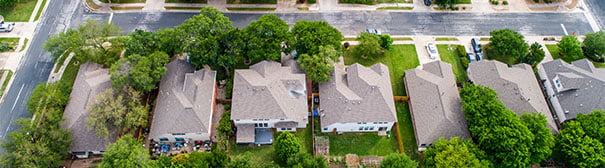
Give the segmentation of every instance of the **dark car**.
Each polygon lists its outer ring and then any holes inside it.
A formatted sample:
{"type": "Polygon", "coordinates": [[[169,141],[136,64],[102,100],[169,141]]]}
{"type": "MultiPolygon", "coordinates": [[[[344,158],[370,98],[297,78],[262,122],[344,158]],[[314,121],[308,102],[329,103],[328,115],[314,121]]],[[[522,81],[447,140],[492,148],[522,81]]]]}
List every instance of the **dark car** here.
{"type": "Polygon", "coordinates": [[[471,41],[473,48],[475,53],[480,53],[482,52],[481,45],[478,38],[473,38],[471,41]]]}
{"type": "Polygon", "coordinates": [[[432,5],[432,1],[430,0],[424,0],[424,4],[427,6],[431,6],[432,5]]]}

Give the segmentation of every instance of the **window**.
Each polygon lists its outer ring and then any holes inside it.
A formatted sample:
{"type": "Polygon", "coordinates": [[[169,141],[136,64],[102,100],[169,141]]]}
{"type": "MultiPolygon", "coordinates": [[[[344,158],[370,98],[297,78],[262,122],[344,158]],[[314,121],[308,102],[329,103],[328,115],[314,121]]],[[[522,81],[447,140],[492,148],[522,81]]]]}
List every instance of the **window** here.
{"type": "Polygon", "coordinates": [[[365,122],[361,123],[364,124],[368,124],[365,122]]]}
{"type": "Polygon", "coordinates": [[[280,130],[284,131],[285,130],[287,129],[285,128],[280,128],[280,130]]]}
{"type": "Polygon", "coordinates": [[[329,128],[325,127],[322,129],[327,131],[328,129],[329,128]]]}
{"type": "Polygon", "coordinates": [[[360,122],[356,123],[359,124],[363,124],[360,122]]]}
{"type": "Polygon", "coordinates": [[[159,141],[168,141],[170,139],[166,138],[160,138],[159,141]]]}
{"type": "Polygon", "coordinates": [[[181,137],[177,137],[176,136],[175,141],[185,141],[185,139],[181,137]]]}
{"type": "Polygon", "coordinates": [[[359,127],[360,132],[362,129],[363,131],[363,127],[359,127]]]}
{"type": "Polygon", "coordinates": [[[263,123],[263,127],[268,127],[268,123],[263,123]]]}
{"type": "Polygon", "coordinates": [[[185,135],[185,133],[172,133],[172,135],[185,135]]]}
{"type": "Polygon", "coordinates": [[[255,127],[259,127],[259,124],[257,123],[255,123],[255,127]]]}
{"type": "Polygon", "coordinates": [[[287,128],[288,131],[291,131],[293,129],[291,128],[287,128]]]}
{"type": "Polygon", "coordinates": [[[286,120],[284,119],[279,119],[282,120],[286,120]]]}
{"type": "Polygon", "coordinates": [[[370,127],[369,131],[370,130],[374,130],[374,127],[370,127]]]}
{"type": "Polygon", "coordinates": [[[379,122],[373,122],[373,124],[379,124],[379,122]]]}
{"type": "Polygon", "coordinates": [[[364,127],[364,130],[369,130],[369,127],[364,127]]]}
{"type": "Polygon", "coordinates": [[[240,121],[240,119],[236,119],[235,121],[240,121]]]}
{"type": "Polygon", "coordinates": [[[264,119],[264,121],[269,121],[271,119],[264,119]]]}
{"type": "Polygon", "coordinates": [[[253,121],[257,121],[257,119],[253,119],[253,121]]]}

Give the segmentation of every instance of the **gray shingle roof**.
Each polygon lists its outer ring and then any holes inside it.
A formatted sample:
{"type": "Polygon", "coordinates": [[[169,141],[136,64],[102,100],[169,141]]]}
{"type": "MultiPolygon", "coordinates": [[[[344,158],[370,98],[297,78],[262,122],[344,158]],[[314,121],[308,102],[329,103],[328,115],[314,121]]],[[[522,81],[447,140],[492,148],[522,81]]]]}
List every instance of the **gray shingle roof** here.
{"type": "Polygon", "coordinates": [[[334,70],[331,75],[331,80],[320,84],[319,89],[321,101],[321,108],[324,112],[321,116],[321,126],[325,127],[335,123],[379,122],[395,122],[397,121],[392,90],[388,68],[384,64],[378,63],[368,68],[356,63],[348,67],[344,70],[335,66],[334,70]]]}
{"type": "Polygon", "coordinates": [[[233,120],[240,119],[291,119],[299,121],[306,120],[307,116],[307,99],[305,81],[305,74],[299,73],[293,73],[292,67],[282,67],[280,63],[271,61],[263,61],[250,67],[250,69],[239,69],[235,71],[233,86],[232,110],[231,117],[233,120]]]}
{"type": "Polygon", "coordinates": [[[179,60],[175,60],[166,65],[167,71],[162,78],[160,85],[160,91],[154,113],[153,121],[151,129],[150,137],[155,139],[164,134],[179,133],[209,133],[211,129],[211,122],[213,110],[216,77],[216,71],[208,70],[204,69],[196,71],[193,65],[184,61],[179,60]]]}
{"type": "Polygon", "coordinates": [[[545,86],[551,86],[546,90],[552,90],[554,95],[549,95],[556,99],[550,99],[553,105],[560,122],[567,120],[573,119],[580,113],[586,114],[593,111],[593,109],[605,109],[605,68],[595,68],[593,64],[586,59],[576,61],[569,64],[559,59],[541,64],[539,68],[540,70],[541,79],[545,79],[545,86]],[[557,89],[553,79],[555,79],[558,78],[562,88],[557,89]]]}
{"type": "Polygon", "coordinates": [[[255,141],[255,129],[254,124],[238,124],[237,129],[236,143],[254,143],[255,141]]]}
{"type": "Polygon", "coordinates": [[[495,90],[498,94],[498,98],[505,104],[507,108],[518,114],[519,116],[525,113],[539,112],[545,115],[551,129],[555,132],[558,130],[550,110],[531,66],[526,64],[518,64],[509,68],[506,64],[496,61],[487,60],[470,63],[469,66],[468,75],[470,80],[475,84],[486,86],[495,90]]]}
{"type": "Polygon", "coordinates": [[[73,145],[68,149],[73,152],[105,151],[105,147],[110,143],[115,142],[117,135],[116,131],[111,131],[107,139],[96,135],[95,130],[88,130],[86,119],[89,115],[88,107],[96,102],[96,97],[103,92],[111,87],[110,78],[108,74],[108,69],[103,68],[102,65],[94,63],[88,62],[81,65],[74,83],[69,102],[66,107],[63,115],[65,119],[63,127],[71,131],[71,137],[73,141],[73,145]]]}
{"type": "Polygon", "coordinates": [[[440,61],[435,61],[423,65],[414,69],[406,70],[405,77],[407,90],[410,97],[410,103],[412,119],[415,127],[417,142],[418,145],[425,144],[431,144],[436,141],[441,137],[448,139],[452,137],[457,136],[464,138],[470,138],[464,114],[461,109],[461,101],[453,72],[450,64],[440,61]]]}

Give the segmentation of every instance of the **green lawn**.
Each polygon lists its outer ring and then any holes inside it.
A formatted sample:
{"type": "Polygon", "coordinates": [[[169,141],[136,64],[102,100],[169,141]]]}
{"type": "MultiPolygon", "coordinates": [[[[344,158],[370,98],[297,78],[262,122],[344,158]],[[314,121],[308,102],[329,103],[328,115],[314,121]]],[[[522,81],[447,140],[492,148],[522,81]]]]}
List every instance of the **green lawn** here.
{"type": "Polygon", "coordinates": [[[396,102],[395,104],[397,115],[398,123],[398,127],[400,130],[400,135],[402,139],[404,146],[405,153],[413,159],[420,162],[422,160],[421,156],[417,152],[417,147],[414,130],[413,125],[411,119],[411,115],[408,104],[407,102],[396,102]]]}
{"type": "Polygon", "coordinates": [[[13,74],[14,73],[10,70],[1,70],[0,76],[0,78],[3,73],[7,73],[7,75],[5,79],[0,88],[0,97],[2,97],[4,92],[7,87],[10,80],[13,74]]]}
{"type": "Polygon", "coordinates": [[[438,37],[434,40],[437,41],[458,41],[458,40],[457,38],[449,37],[438,37]]]}
{"type": "Polygon", "coordinates": [[[165,9],[180,10],[201,10],[202,7],[165,7],[165,9]]]}
{"type": "Polygon", "coordinates": [[[380,7],[378,8],[376,9],[378,10],[413,10],[413,7],[380,7]]]}
{"type": "Polygon", "coordinates": [[[483,41],[490,41],[491,39],[489,37],[485,38],[487,37],[483,37],[478,40],[483,41]]]}
{"type": "Polygon", "coordinates": [[[227,0],[227,4],[277,4],[277,0],[227,0]]]}
{"type": "Polygon", "coordinates": [[[393,40],[396,41],[412,41],[414,40],[410,37],[394,37],[393,40]]]}
{"type": "Polygon", "coordinates": [[[36,0],[24,0],[18,3],[17,3],[15,7],[8,9],[0,9],[0,15],[4,16],[5,22],[27,22],[32,14],[34,9],[37,2],[36,0]]]}
{"type": "MultiPolygon", "coordinates": [[[[113,3],[144,3],[147,1],[143,0],[111,0],[112,2],[113,3]]],[[[101,2],[108,3],[110,0],[100,0],[101,2]]]]}
{"type": "Polygon", "coordinates": [[[405,89],[403,82],[404,71],[408,69],[414,68],[418,66],[419,62],[415,48],[414,44],[407,44],[403,45],[393,45],[390,51],[387,51],[382,57],[376,58],[372,58],[364,59],[360,57],[353,56],[350,51],[344,53],[344,61],[347,66],[354,63],[359,63],[365,66],[370,66],[380,62],[384,64],[389,67],[390,74],[393,91],[394,96],[406,96],[405,89]]]}
{"type": "Polygon", "coordinates": [[[452,65],[452,72],[453,70],[455,77],[456,75],[456,81],[459,82],[467,81],[468,80],[466,72],[460,61],[460,57],[456,51],[456,47],[459,45],[439,44],[437,45],[438,51],[442,61],[446,62],[452,65]]]}
{"type": "MultiPolygon", "coordinates": [[[[551,55],[552,55],[554,61],[555,60],[560,58],[559,52],[559,49],[557,45],[555,44],[545,44],[546,47],[551,55]]],[[[605,63],[593,62],[594,66],[597,68],[605,68],[605,63]]]]}
{"type": "Polygon", "coordinates": [[[275,8],[227,8],[228,10],[233,11],[273,11],[277,9],[275,8]]]}
{"type": "Polygon", "coordinates": [[[453,3],[458,4],[471,4],[471,0],[455,0],[455,2],[453,3]]]}
{"type": "Polygon", "coordinates": [[[26,47],[28,43],[28,40],[30,39],[26,38],[25,39],[23,45],[20,50],[19,52],[23,51],[26,47]]]}
{"type": "Polygon", "coordinates": [[[166,0],[165,3],[201,3],[206,4],[207,2],[207,0],[166,0]]]}
{"type": "Polygon", "coordinates": [[[62,82],[66,82],[68,83],[70,88],[72,87],[78,72],[79,68],[82,63],[83,62],[80,62],[75,59],[71,59],[65,70],[62,75],[61,80],[62,82]],[[79,64],[76,64],[77,63],[79,64]]]}
{"type": "Polygon", "coordinates": [[[228,154],[231,156],[234,156],[246,154],[247,152],[251,153],[250,158],[251,162],[256,164],[257,165],[261,165],[264,163],[268,162],[272,162],[274,158],[274,149],[272,145],[256,146],[248,146],[236,145],[234,140],[233,139],[230,143],[230,149],[228,154]]]}
{"type": "Polygon", "coordinates": [[[340,135],[324,134],[329,137],[330,145],[330,156],[344,156],[349,153],[356,154],[360,156],[385,156],[391,153],[396,153],[398,148],[397,146],[396,137],[378,136],[377,133],[345,133],[340,135]]]}
{"type": "Polygon", "coordinates": [[[37,21],[41,15],[42,11],[43,13],[44,7],[48,1],[46,0],[42,0],[42,2],[40,8],[39,8],[35,17],[34,21],[37,21]]]}
{"type": "Polygon", "coordinates": [[[403,0],[377,0],[373,1],[363,0],[339,0],[339,3],[352,4],[363,4],[370,5],[382,3],[410,3],[412,2],[407,2],[403,0]]]}
{"type": "MultiPolygon", "coordinates": [[[[14,51],[12,50],[18,45],[19,39],[20,38],[0,38],[0,43],[4,44],[7,43],[8,43],[8,47],[12,47],[13,49],[10,49],[7,51],[14,51]]],[[[2,49],[0,49],[0,52],[2,52],[2,49]]]]}

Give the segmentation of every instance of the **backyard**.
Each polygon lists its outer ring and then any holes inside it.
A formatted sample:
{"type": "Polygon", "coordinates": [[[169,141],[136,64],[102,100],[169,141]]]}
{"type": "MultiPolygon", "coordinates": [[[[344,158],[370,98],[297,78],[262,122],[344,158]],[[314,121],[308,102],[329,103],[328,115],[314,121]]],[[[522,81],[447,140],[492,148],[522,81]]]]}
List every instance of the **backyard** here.
{"type": "Polygon", "coordinates": [[[329,137],[330,145],[330,156],[344,156],[349,153],[356,154],[360,156],[385,156],[391,153],[396,153],[398,148],[397,140],[393,133],[390,137],[384,136],[379,136],[374,132],[370,133],[346,133],[338,135],[328,134],[323,135],[329,137]]]}
{"type": "MultiPolygon", "coordinates": [[[[551,55],[552,55],[554,61],[555,60],[560,58],[559,52],[559,49],[557,45],[555,44],[545,44],[546,47],[551,55]]],[[[592,62],[596,68],[605,68],[605,63],[592,62]]]]}
{"type": "Polygon", "coordinates": [[[465,69],[462,65],[460,58],[460,56],[456,50],[459,45],[439,44],[438,46],[437,44],[438,51],[442,61],[446,62],[452,65],[452,72],[453,70],[455,77],[456,75],[456,82],[461,82],[466,81],[468,80],[465,69]]]}

